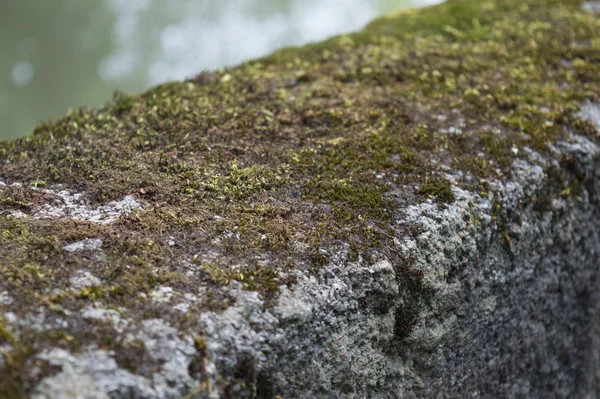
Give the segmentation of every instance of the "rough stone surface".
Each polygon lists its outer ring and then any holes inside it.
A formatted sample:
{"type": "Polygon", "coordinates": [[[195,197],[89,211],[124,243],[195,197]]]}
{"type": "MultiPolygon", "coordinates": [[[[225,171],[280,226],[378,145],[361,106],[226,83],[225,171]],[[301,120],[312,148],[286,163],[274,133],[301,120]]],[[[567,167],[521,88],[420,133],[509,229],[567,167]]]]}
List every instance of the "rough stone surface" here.
{"type": "Polygon", "coordinates": [[[279,398],[599,398],[600,382],[600,29],[596,3],[571,0],[451,0],[442,5],[390,15],[373,22],[363,32],[296,49],[283,50],[267,58],[158,87],[136,97],[119,94],[103,109],[74,111],[63,120],[40,126],[32,137],[0,145],[0,398],[70,399],[279,398]]]}
{"type": "Polygon", "coordinates": [[[75,242],[65,246],[64,249],[70,252],[85,251],[92,251],[100,249],[102,245],[102,240],[98,238],[93,238],[91,239],[87,239],[80,241],[75,242]]]}
{"type": "MultiPolygon", "coordinates": [[[[71,194],[65,190],[58,191],[54,190],[45,189],[40,191],[46,194],[50,195],[52,202],[41,204],[40,208],[30,216],[37,219],[57,219],[67,217],[76,220],[104,224],[114,222],[119,216],[143,209],[133,196],[127,196],[120,201],[112,201],[106,205],[95,208],[90,207],[86,202],[85,198],[81,193],[71,194]]],[[[29,217],[21,211],[13,211],[12,215],[16,217],[29,217]]],[[[22,183],[13,183],[12,187],[22,187],[22,183]]],[[[30,190],[39,190],[31,186],[30,190]]]]}

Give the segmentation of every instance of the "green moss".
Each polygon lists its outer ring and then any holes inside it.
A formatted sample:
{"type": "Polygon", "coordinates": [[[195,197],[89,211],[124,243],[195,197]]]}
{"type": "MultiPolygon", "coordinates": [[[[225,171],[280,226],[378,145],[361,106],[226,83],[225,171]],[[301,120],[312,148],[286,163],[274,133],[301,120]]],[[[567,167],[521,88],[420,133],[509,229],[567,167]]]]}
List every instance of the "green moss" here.
{"type": "Polygon", "coordinates": [[[120,91],[115,91],[113,95],[113,103],[114,111],[118,113],[123,113],[121,112],[129,111],[134,105],[134,98],[120,91]]]}
{"type": "Polygon", "coordinates": [[[88,299],[93,301],[102,298],[105,294],[105,290],[102,288],[98,286],[88,286],[90,287],[85,287],[81,289],[78,296],[84,299],[88,299]]]}
{"type": "Polygon", "coordinates": [[[274,268],[257,265],[251,267],[247,267],[237,270],[232,270],[225,266],[219,266],[209,262],[202,264],[202,269],[213,282],[222,285],[227,285],[234,280],[242,284],[244,290],[259,291],[265,294],[276,292],[281,284],[289,283],[289,280],[280,278],[277,271],[274,268]]]}
{"type": "Polygon", "coordinates": [[[445,179],[435,178],[427,181],[417,191],[419,194],[428,196],[433,197],[441,201],[450,203],[455,201],[455,197],[452,191],[451,187],[451,183],[445,179]]]}
{"type": "MultiPolygon", "coordinates": [[[[142,296],[162,284],[192,295],[205,288],[199,310],[225,308],[230,300],[217,288],[234,280],[271,298],[282,284],[293,284],[285,276],[291,267],[316,272],[331,260],[331,248],[348,243],[352,260],[368,260],[376,253],[403,265],[396,252],[395,236],[418,236],[418,229],[397,227],[391,222],[404,207],[434,197],[442,207],[455,200],[450,182],[440,177],[452,172],[456,186],[486,195],[491,180],[508,178],[512,161],[525,155],[524,146],[548,155],[548,144],[565,138],[573,130],[597,142],[599,136],[594,126],[577,118],[577,110],[583,100],[600,101],[600,19],[579,9],[577,0],[450,0],[435,7],[401,12],[376,20],[364,30],[300,48],[281,50],[270,56],[232,68],[201,74],[187,81],[163,84],[139,95],[115,94],[112,102],[99,109],[71,110],[64,119],[40,125],[31,137],[0,144],[0,178],[9,184],[16,181],[49,189],[59,183],[72,192],[83,192],[93,206],[133,194],[146,203],[144,211],[105,225],[67,220],[16,219],[7,215],[16,210],[30,214],[56,199],[44,192],[7,186],[0,187],[0,290],[15,296],[17,314],[34,313],[41,305],[51,312],[76,311],[96,300],[112,308],[136,309],[133,318],[156,317],[162,309],[142,296]],[[84,256],[64,251],[64,245],[93,236],[103,239],[102,251],[84,256]],[[64,290],[77,270],[90,270],[103,283],[83,290],[64,290]]],[[[553,183],[530,205],[543,212],[557,196],[577,196],[588,181],[574,160],[566,159],[546,174],[553,183]]],[[[415,287],[396,316],[398,337],[408,336],[424,292],[415,287]]],[[[409,268],[398,267],[399,284],[412,286],[415,278],[409,268]]],[[[502,206],[498,203],[492,218],[502,233],[507,232],[502,206]]],[[[78,340],[106,343],[105,337],[69,333],[78,340]]],[[[31,334],[27,342],[39,347],[50,338],[31,334]]],[[[194,328],[192,321],[171,315],[173,322],[194,328]]],[[[83,323],[80,331],[91,331],[99,326],[83,323]]]]}
{"type": "Polygon", "coordinates": [[[6,327],[4,323],[3,318],[0,318],[0,342],[3,343],[13,344],[15,341],[15,339],[13,335],[6,327]]]}
{"type": "Polygon", "coordinates": [[[314,182],[314,184],[306,188],[304,198],[319,202],[323,202],[334,205],[339,216],[346,221],[351,218],[358,216],[355,210],[364,210],[368,215],[381,213],[383,211],[382,190],[375,185],[360,183],[354,183],[343,180],[338,181],[322,182],[314,182]]]}
{"type": "Polygon", "coordinates": [[[21,399],[27,398],[28,396],[24,388],[24,382],[20,372],[22,372],[23,363],[23,359],[11,353],[4,356],[7,363],[1,371],[0,369],[0,397],[8,398],[21,399]]]}
{"type": "Polygon", "coordinates": [[[0,370],[0,397],[5,398],[12,398],[19,399],[28,397],[25,387],[25,378],[24,373],[27,363],[36,352],[32,345],[32,343],[17,339],[14,334],[7,329],[0,317],[0,343],[8,344],[10,349],[1,349],[0,354],[4,362],[4,366],[0,370]]]}
{"type": "Polygon", "coordinates": [[[227,174],[223,176],[218,174],[206,174],[198,179],[200,183],[200,188],[206,191],[216,193],[220,199],[230,199],[243,200],[254,194],[263,192],[277,184],[281,179],[279,175],[266,167],[261,165],[255,165],[245,168],[240,168],[237,161],[233,161],[229,166],[230,170],[227,174]]]}

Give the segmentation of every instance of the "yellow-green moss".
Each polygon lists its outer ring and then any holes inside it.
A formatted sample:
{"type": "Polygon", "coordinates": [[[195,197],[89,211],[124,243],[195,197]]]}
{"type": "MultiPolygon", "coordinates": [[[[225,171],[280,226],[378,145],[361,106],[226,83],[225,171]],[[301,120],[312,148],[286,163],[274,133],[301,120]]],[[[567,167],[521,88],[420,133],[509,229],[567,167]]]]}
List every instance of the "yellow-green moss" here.
{"type": "MultiPolygon", "coordinates": [[[[53,198],[16,187],[0,188],[0,291],[8,290],[15,298],[14,312],[24,315],[44,305],[49,311],[76,310],[100,300],[108,306],[136,308],[136,318],[155,315],[158,310],[141,295],[162,284],[195,294],[200,285],[209,287],[201,306],[218,308],[229,302],[217,288],[236,279],[246,288],[273,296],[282,282],[280,273],[298,266],[314,272],[331,259],[327,249],[344,242],[350,245],[351,259],[367,259],[374,250],[401,264],[394,252],[392,221],[401,207],[432,197],[442,203],[454,201],[451,184],[443,177],[449,172],[458,180],[453,184],[485,194],[488,179],[506,179],[512,161],[523,154],[525,145],[545,154],[549,143],[564,138],[572,129],[597,142],[598,134],[591,124],[578,120],[575,113],[583,100],[600,101],[600,18],[580,10],[576,0],[451,0],[438,6],[402,12],[376,20],[363,31],[300,48],[286,49],[230,69],[203,73],[188,81],[163,84],[139,95],[115,94],[114,101],[99,109],[71,111],[64,119],[39,126],[32,137],[0,143],[0,179],[48,188],[60,183],[73,192],[83,192],[95,205],[134,194],[149,204],[148,210],[102,226],[68,220],[53,221],[8,218],[9,209],[30,213],[53,198]],[[103,283],[83,290],[63,291],[75,270],[92,270],[103,283]],[[102,251],[84,256],[63,251],[62,246],[91,236],[103,239],[102,251]],[[215,251],[218,262],[205,261],[204,256],[215,251]],[[64,292],[50,296],[54,288],[64,292]]],[[[559,171],[547,171],[557,184],[537,200],[536,210],[547,209],[551,197],[576,193],[586,179],[565,159],[559,171]]],[[[397,314],[401,337],[411,330],[414,303],[397,314]]],[[[52,339],[42,334],[29,339],[38,347],[52,339]]],[[[405,283],[412,278],[406,268],[399,267],[399,281],[405,283]]],[[[494,211],[494,222],[502,224],[501,207],[494,211]]],[[[107,344],[105,338],[91,334],[89,340],[107,344]]],[[[416,234],[408,225],[404,234],[416,234]]],[[[190,323],[182,317],[174,322],[190,323]]]]}
{"type": "Polygon", "coordinates": [[[455,198],[454,194],[452,191],[450,182],[448,180],[439,178],[426,181],[423,185],[417,192],[420,194],[430,196],[445,202],[454,202],[455,198]]]}

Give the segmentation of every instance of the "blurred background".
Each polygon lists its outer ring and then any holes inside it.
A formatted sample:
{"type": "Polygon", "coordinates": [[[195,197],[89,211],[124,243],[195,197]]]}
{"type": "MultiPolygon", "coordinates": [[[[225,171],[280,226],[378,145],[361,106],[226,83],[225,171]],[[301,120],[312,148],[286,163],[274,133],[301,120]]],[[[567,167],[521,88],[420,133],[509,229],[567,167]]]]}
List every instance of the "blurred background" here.
{"type": "Polygon", "coordinates": [[[16,138],[30,134],[39,122],[59,118],[70,108],[98,106],[109,100],[116,89],[126,92],[139,92],[161,82],[184,79],[203,71],[233,65],[245,60],[265,55],[280,47],[303,44],[359,29],[377,16],[398,8],[430,5],[440,0],[0,0],[0,140],[16,138]]]}

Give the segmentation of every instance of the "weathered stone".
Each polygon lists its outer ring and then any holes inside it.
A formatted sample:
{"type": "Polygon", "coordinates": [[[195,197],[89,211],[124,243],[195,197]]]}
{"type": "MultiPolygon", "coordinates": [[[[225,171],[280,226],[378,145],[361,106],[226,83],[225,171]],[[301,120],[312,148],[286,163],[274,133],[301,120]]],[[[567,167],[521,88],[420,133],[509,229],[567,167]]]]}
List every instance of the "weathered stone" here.
{"type": "Polygon", "coordinates": [[[87,239],[80,241],[75,242],[65,246],[64,249],[70,252],[85,251],[92,251],[100,249],[102,245],[102,240],[98,238],[93,238],[91,239],[87,239]]]}
{"type": "Polygon", "coordinates": [[[260,60],[160,86],[138,96],[119,95],[102,109],[74,111],[61,121],[40,126],[32,137],[0,145],[0,397],[13,398],[449,398],[597,398],[600,391],[600,111],[600,24],[594,3],[569,0],[451,0],[438,6],[391,15],[373,22],[362,32],[297,49],[287,49],[260,60]]]}

